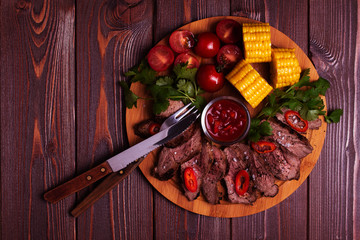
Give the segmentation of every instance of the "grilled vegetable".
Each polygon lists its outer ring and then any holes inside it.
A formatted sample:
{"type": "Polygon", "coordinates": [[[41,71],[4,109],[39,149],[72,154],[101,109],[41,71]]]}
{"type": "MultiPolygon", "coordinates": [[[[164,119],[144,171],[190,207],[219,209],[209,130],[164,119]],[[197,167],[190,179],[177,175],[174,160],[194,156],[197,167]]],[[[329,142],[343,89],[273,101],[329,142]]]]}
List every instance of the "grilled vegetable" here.
{"type": "Polygon", "coordinates": [[[245,60],[250,63],[267,62],[271,62],[271,40],[270,25],[267,23],[243,23],[243,39],[245,56],[245,60]]]}
{"type": "Polygon", "coordinates": [[[250,181],[250,177],[247,171],[245,170],[240,170],[236,176],[235,179],[235,189],[236,193],[240,196],[244,195],[248,190],[250,181]]]}
{"type": "Polygon", "coordinates": [[[276,145],[274,143],[266,141],[257,141],[259,142],[255,142],[251,143],[251,147],[257,152],[261,154],[262,153],[268,153],[272,152],[276,149],[276,145]]]}
{"type": "Polygon", "coordinates": [[[305,133],[308,128],[308,121],[303,119],[298,112],[292,110],[288,110],[290,111],[285,112],[284,116],[286,121],[290,127],[297,131],[303,133],[304,131],[305,133]]]}
{"type": "Polygon", "coordinates": [[[240,61],[234,68],[226,77],[240,92],[247,102],[254,108],[272,91],[272,87],[268,84],[252,66],[244,60],[240,61]]]}
{"type": "Polygon", "coordinates": [[[300,78],[301,69],[298,61],[295,55],[295,49],[275,48],[272,51],[271,73],[271,77],[274,88],[279,88],[292,85],[298,82],[300,78]]]}

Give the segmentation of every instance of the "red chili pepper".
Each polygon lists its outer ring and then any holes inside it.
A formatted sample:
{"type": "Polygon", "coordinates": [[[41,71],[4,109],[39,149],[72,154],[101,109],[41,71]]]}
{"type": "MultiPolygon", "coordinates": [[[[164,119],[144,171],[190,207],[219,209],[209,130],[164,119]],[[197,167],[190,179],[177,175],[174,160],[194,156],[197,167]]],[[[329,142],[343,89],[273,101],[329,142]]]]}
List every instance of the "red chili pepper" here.
{"type": "Polygon", "coordinates": [[[276,149],[276,145],[274,143],[266,141],[259,141],[255,143],[251,143],[252,148],[257,152],[260,153],[269,153],[275,150],[276,149]]]}
{"type": "Polygon", "coordinates": [[[243,195],[248,191],[250,179],[248,172],[245,170],[240,170],[236,176],[235,179],[235,190],[238,195],[243,195]]]}
{"type": "Polygon", "coordinates": [[[292,110],[288,110],[284,115],[286,121],[290,127],[299,132],[306,132],[306,131],[308,128],[308,121],[303,119],[298,112],[292,110]],[[303,127],[297,127],[294,123],[294,116],[296,117],[299,122],[303,123],[303,127]]]}
{"type": "Polygon", "coordinates": [[[193,168],[189,167],[184,170],[184,179],[185,187],[191,192],[196,192],[197,188],[197,180],[193,168]]]}
{"type": "Polygon", "coordinates": [[[152,136],[153,135],[159,132],[161,126],[159,125],[161,124],[155,123],[151,123],[149,126],[149,132],[152,136]]]}

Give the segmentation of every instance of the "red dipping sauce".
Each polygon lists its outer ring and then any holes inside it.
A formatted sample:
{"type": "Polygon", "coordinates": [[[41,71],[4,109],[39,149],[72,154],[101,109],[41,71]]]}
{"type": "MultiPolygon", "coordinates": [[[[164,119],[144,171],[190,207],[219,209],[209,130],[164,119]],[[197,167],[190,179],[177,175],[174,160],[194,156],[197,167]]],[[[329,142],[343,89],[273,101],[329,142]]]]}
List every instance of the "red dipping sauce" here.
{"type": "Polygon", "coordinates": [[[246,135],[249,129],[250,125],[250,115],[244,104],[235,98],[229,97],[220,97],[212,101],[205,107],[204,112],[202,118],[202,124],[204,132],[210,139],[217,143],[226,145],[234,143],[243,139],[246,135]]]}

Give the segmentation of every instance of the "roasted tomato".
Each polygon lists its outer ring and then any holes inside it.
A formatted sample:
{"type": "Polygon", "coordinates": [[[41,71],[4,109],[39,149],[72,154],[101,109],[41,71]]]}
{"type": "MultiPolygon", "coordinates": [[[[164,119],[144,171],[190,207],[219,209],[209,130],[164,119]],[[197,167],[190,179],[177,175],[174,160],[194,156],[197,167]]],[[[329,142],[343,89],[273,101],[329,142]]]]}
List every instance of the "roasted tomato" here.
{"type": "Polygon", "coordinates": [[[222,72],[218,72],[216,69],[215,65],[211,64],[204,64],[206,65],[201,65],[197,72],[196,78],[198,83],[201,88],[208,92],[215,92],[219,90],[223,87],[224,83],[224,75],[222,72]]]}
{"type": "Polygon", "coordinates": [[[240,170],[236,176],[235,179],[235,190],[238,195],[243,195],[247,192],[249,187],[250,179],[248,172],[245,170],[240,170]]]}
{"type": "Polygon", "coordinates": [[[159,132],[160,128],[161,127],[159,123],[151,123],[149,126],[149,132],[152,136],[153,135],[159,132]]]}
{"type": "Polygon", "coordinates": [[[147,59],[150,67],[154,70],[159,72],[164,71],[174,62],[174,54],[172,50],[168,47],[163,45],[159,45],[154,47],[148,52],[147,59]]]}
{"type": "Polygon", "coordinates": [[[189,31],[185,30],[176,30],[178,31],[174,31],[170,36],[169,41],[170,46],[175,52],[179,53],[183,53],[188,51],[195,46],[195,41],[193,33],[189,31]]]}
{"type": "Polygon", "coordinates": [[[276,145],[274,143],[266,141],[259,141],[255,143],[251,143],[252,148],[257,152],[260,153],[269,153],[275,150],[276,149],[276,145]]]}
{"type": "Polygon", "coordinates": [[[229,19],[224,19],[217,24],[216,29],[216,33],[220,40],[225,43],[230,44],[238,42],[241,38],[242,36],[241,25],[237,22],[233,20],[229,19]]]}
{"type": "Polygon", "coordinates": [[[221,66],[226,69],[229,69],[235,66],[235,65],[242,57],[242,53],[239,47],[235,45],[231,44],[229,44],[222,47],[221,47],[217,55],[217,63],[221,66]]]}
{"type": "Polygon", "coordinates": [[[306,132],[308,128],[308,121],[303,119],[298,112],[292,110],[288,110],[284,115],[286,121],[290,127],[299,132],[306,132]]]}
{"type": "Polygon", "coordinates": [[[188,53],[183,53],[179,55],[175,58],[174,65],[179,64],[186,64],[187,62],[187,68],[191,69],[192,68],[199,68],[200,63],[199,63],[198,59],[194,56],[188,53]]]}
{"type": "Polygon", "coordinates": [[[205,33],[200,33],[197,38],[197,43],[194,48],[196,54],[200,56],[200,57],[209,58],[216,56],[220,48],[220,41],[218,37],[213,33],[209,32],[203,32],[205,33]]]}
{"type": "Polygon", "coordinates": [[[184,170],[184,179],[185,187],[191,192],[196,192],[197,188],[197,179],[194,172],[193,168],[189,167],[184,170]]]}

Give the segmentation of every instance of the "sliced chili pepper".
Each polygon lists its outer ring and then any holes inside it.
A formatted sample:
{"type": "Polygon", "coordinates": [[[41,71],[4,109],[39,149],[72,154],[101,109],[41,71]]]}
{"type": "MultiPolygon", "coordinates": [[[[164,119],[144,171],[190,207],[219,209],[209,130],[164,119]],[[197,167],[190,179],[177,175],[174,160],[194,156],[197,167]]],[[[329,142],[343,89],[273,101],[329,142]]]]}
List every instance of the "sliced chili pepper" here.
{"type": "Polygon", "coordinates": [[[248,172],[245,170],[240,170],[236,176],[235,179],[235,190],[238,195],[243,195],[248,191],[250,179],[248,172]]]}
{"type": "Polygon", "coordinates": [[[276,149],[276,145],[274,143],[266,141],[259,141],[255,143],[251,143],[252,148],[257,152],[260,153],[269,153],[275,150],[276,149]]]}
{"type": "Polygon", "coordinates": [[[292,110],[288,110],[284,115],[286,121],[290,127],[299,132],[306,132],[306,131],[308,128],[308,121],[303,119],[298,112],[292,110]],[[298,125],[295,125],[296,124],[298,125]]]}
{"type": "Polygon", "coordinates": [[[160,128],[161,127],[159,123],[151,123],[149,126],[149,132],[152,136],[153,135],[159,132],[160,128]]]}
{"type": "Polygon", "coordinates": [[[193,168],[189,167],[184,170],[184,179],[185,187],[191,192],[196,192],[197,188],[197,179],[194,172],[193,168]]]}

